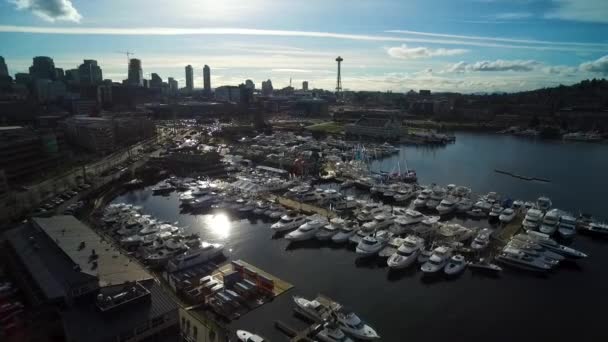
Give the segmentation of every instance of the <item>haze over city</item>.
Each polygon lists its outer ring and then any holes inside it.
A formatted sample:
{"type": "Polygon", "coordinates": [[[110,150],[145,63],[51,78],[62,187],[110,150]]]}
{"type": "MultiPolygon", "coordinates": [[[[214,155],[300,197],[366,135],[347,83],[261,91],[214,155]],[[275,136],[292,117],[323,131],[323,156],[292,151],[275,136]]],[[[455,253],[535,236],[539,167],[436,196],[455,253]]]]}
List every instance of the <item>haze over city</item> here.
{"type": "Polygon", "coordinates": [[[343,87],[352,90],[406,91],[410,89],[431,89],[435,91],[472,92],[515,91],[575,83],[585,79],[605,77],[608,73],[608,2],[588,0],[528,0],[348,1],[220,1],[130,1],[8,0],[0,2],[0,33],[5,47],[1,53],[5,58],[11,75],[28,70],[34,55],[53,56],[56,66],[67,69],[76,67],[85,59],[96,59],[104,71],[104,78],[119,82],[127,77],[126,58],[120,51],[131,51],[141,60],[145,78],[154,72],[164,78],[173,77],[181,84],[185,83],[184,66],[190,64],[195,68],[194,87],[202,88],[202,68],[205,63],[213,68],[212,81],[213,85],[238,84],[247,78],[257,83],[270,78],[279,88],[288,85],[290,78],[297,83],[308,79],[312,88],[334,89],[336,76],[334,58],[340,54],[343,58],[343,87]]]}

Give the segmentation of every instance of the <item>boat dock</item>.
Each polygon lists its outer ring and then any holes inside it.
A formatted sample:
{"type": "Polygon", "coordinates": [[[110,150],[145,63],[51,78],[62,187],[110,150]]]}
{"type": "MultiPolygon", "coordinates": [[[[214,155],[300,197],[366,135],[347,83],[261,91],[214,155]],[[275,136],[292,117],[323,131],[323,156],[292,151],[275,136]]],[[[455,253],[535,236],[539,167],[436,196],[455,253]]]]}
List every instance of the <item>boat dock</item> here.
{"type": "Polygon", "coordinates": [[[513,236],[521,230],[524,217],[523,213],[519,213],[511,222],[507,224],[495,235],[495,240],[499,242],[496,247],[502,248],[513,236]]]}
{"type": "Polygon", "coordinates": [[[497,173],[498,173],[510,176],[516,178],[528,181],[529,181],[552,182],[548,179],[535,177],[530,177],[521,175],[507,171],[502,170],[498,169],[493,170],[497,173]]]}
{"type": "MultiPolygon", "coordinates": [[[[304,329],[299,331],[293,328],[281,321],[275,321],[275,327],[284,333],[289,337],[291,342],[304,341],[314,341],[308,336],[315,336],[323,327],[323,322],[331,319],[330,316],[331,312],[339,310],[342,306],[342,305],[329,298],[319,294],[314,300],[318,302],[328,310],[321,311],[322,320],[317,321],[310,325],[304,329]]],[[[303,315],[297,306],[293,308],[297,314],[303,315]]]]}
{"type": "MultiPolygon", "coordinates": [[[[292,284],[260,269],[240,259],[235,262],[244,266],[248,273],[254,273],[272,281],[274,285],[272,289],[273,298],[280,295],[294,287],[292,284]]],[[[212,272],[212,277],[218,280],[223,281],[224,275],[235,271],[233,262],[231,262],[220,266],[213,274],[212,272]]]]}
{"type": "Polygon", "coordinates": [[[280,204],[288,208],[295,210],[302,211],[306,213],[314,214],[318,214],[328,218],[332,218],[336,216],[335,212],[327,209],[310,204],[297,201],[285,197],[279,196],[271,196],[273,197],[268,199],[272,200],[276,200],[280,204]]]}

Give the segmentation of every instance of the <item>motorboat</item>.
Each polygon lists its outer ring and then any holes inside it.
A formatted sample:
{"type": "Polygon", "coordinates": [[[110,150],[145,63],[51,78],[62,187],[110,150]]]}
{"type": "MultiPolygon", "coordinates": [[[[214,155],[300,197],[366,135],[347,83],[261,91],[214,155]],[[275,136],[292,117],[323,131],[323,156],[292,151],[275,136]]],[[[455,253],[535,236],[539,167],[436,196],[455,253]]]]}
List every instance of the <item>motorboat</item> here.
{"type": "Polygon", "coordinates": [[[547,211],[543,218],[542,223],[539,228],[539,231],[550,236],[554,234],[557,230],[559,225],[560,214],[558,210],[554,209],[550,209],[552,210],[547,211]]]}
{"type": "Polygon", "coordinates": [[[427,202],[426,203],[426,207],[429,209],[435,209],[446,196],[446,190],[440,187],[435,187],[432,192],[427,202]]]}
{"type": "Polygon", "coordinates": [[[592,234],[600,236],[608,236],[608,223],[596,222],[589,222],[591,223],[582,224],[580,227],[580,231],[586,233],[592,234]]]}
{"type": "Polygon", "coordinates": [[[268,340],[266,340],[260,336],[244,330],[237,330],[236,334],[238,341],[245,342],[264,342],[268,340]]]}
{"type": "Polygon", "coordinates": [[[422,190],[415,200],[413,202],[414,207],[417,208],[422,208],[426,207],[426,204],[429,199],[432,192],[432,190],[428,189],[424,189],[426,190],[422,190]]]}
{"type": "Polygon", "coordinates": [[[471,199],[467,198],[465,198],[461,200],[457,203],[456,210],[458,212],[465,213],[472,209],[474,204],[471,199]]]}
{"type": "Polygon", "coordinates": [[[373,221],[367,222],[362,225],[362,229],[370,231],[382,229],[388,227],[394,222],[394,218],[391,214],[387,213],[381,213],[379,214],[374,216],[374,217],[373,221]]]}
{"type": "Polygon", "coordinates": [[[564,256],[549,250],[543,246],[539,244],[534,241],[529,241],[518,239],[513,239],[505,246],[518,249],[533,256],[544,257],[548,259],[548,261],[555,261],[562,262],[565,258],[564,256]]]}
{"type": "Polygon", "coordinates": [[[276,232],[281,232],[295,229],[297,228],[306,222],[306,217],[298,214],[294,212],[288,212],[287,214],[283,215],[279,221],[271,225],[271,229],[276,232]]]}
{"type": "Polygon", "coordinates": [[[562,215],[559,222],[558,231],[559,236],[565,239],[572,238],[576,233],[576,228],[577,222],[576,218],[570,215],[562,215]]]}
{"type": "Polygon", "coordinates": [[[514,252],[506,250],[499,254],[495,259],[500,262],[506,265],[522,269],[527,270],[538,272],[546,272],[552,269],[553,265],[548,264],[541,259],[536,257],[531,256],[525,253],[514,252]]]}
{"type": "Polygon", "coordinates": [[[451,255],[451,249],[445,246],[441,246],[434,249],[432,254],[426,262],[421,266],[421,270],[426,274],[431,274],[435,273],[444,268],[448,261],[451,255]]]}
{"type": "Polygon", "coordinates": [[[153,194],[166,194],[172,192],[175,188],[174,186],[167,182],[164,182],[164,181],[151,188],[153,194]]]}
{"type": "Polygon", "coordinates": [[[322,304],[316,300],[309,300],[298,296],[294,296],[293,299],[296,306],[294,311],[315,322],[322,322],[326,317],[330,315],[332,311],[338,310],[342,307],[338,304],[334,307],[329,307],[322,304]]]}
{"type": "Polygon", "coordinates": [[[505,224],[506,224],[510,222],[514,219],[516,214],[514,209],[512,208],[505,208],[501,213],[499,216],[499,221],[505,224]]]}
{"type": "Polygon", "coordinates": [[[267,202],[265,201],[258,201],[256,204],[254,211],[253,209],[253,214],[258,215],[263,215],[266,210],[267,210],[269,206],[267,202]]]}
{"type": "Polygon", "coordinates": [[[307,218],[305,223],[300,226],[296,230],[291,232],[285,236],[285,239],[292,241],[302,241],[307,240],[313,238],[319,229],[327,224],[327,219],[315,215],[307,218]]]}
{"type": "Polygon", "coordinates": [[[322,330],[317,333],[316,336],[317,339],[323,342],[353,342],[353,340],[346,336],[337,323],[325,323],[322,330]]]}
{"type": "Polygon", "coordinates": [[[418,235],[423,236],[427,236],[427,235],[432,233],[432,232],[436,231],[440,217],[438,216],[428,216],[423,219],[419,224],[414,226],[411,230],[418,235]]]}
{"type": "Polygon", "coordinates": [[[409,209],[405,210],[405,215],[401,215],[396,217],[393,224],[390,229],[391,232],[397,235],[400,235],[404,233],[410,228],[415,225],[421,222],[425,217],[423,214],[415,210],[409,209]]]}
{"type": "Polygon", "coordinates": [[[484,228],[478,233],[471,243],[471,248],[474,250],[482,250],[486,248],[489,244],[492,231],[488,228],[484,228]]]}
{"type": "Polygon", "coordinates": [[[181,270],[206,262],[223,254],[224,248],[224,244],[201,242],[199,246],[191,248],[171,259],[168,264],[168,270],[172,272],[181,270]]]}
{"type": "Polygon", "coordinates": [[[490,262],[490,261],[484,258],[480,258],[479,261],[475,262],[470,262],[468,263],[468,267],[473,270],[479,271],[481,272],[492,273],[494,274],[502,271],[502,268],[499,266],[490,262]]]}
{"type": "Polygon", "coordinates": [[[351,313],[337,312],[337,321],[340,326],[340,329],[349,335],[357,339],[362,340],[376,340],[380,339],[380,337],[373,328],[366,324],[354,313],[350,312],[351,313]]]}
{"type": "Polygon", "coordinates": [[[490,221],[498,221],[501,214],[504,209],[504,208],[499,205],[495,205],[497,204],[493,205],[488,215],[490,221]]]}
{"type": "Polygon", "coordinates": [[[440,215],[445,215],[451,213],[456,210],[457,207],[458,199],[452,196],[448,196],[442,200],[436,208],[440,215]]]}
{"type": "Polygon", "coordinates": [[[532,238],[534,241],[547,249],[562,255],[569,258],[586,258],[587,254],[568,246],[562,245],[557,242],[546,235],[538,232],[531,231],[527,233],[527,236],[532,238]]]}
{"type": "Polygon", "coordinates": [[[431,249],[421,248],[421,249],[416,259],[417,263],[421,264],[425,264],[429,259],[433,253],[433,250],[431,249]]]}
{"type": "Polygon", "coordinates": [[[388,258],[387,263],[388,267],[395,269],[400,269],[405,268],[413,264],[416,260],[419,254],[424,243],[424,240],[418,237],[412,235],[408,235],[404,240],[402,244],[393,255],[388,258]]]}
{"type": "Polygon", "coordinates": [[[322,241],[331,239],[334,235],[338,233],[346,221],[338,217],[331,219],[328,224],[322,227],[315,235],[317,239],[322,241]]]}
{"type": "Polygon", "coordinates": [[[527,212],[522,224],[525,230],[534,230],[538,228],[540,224],[543,214],[539,209],[534,208],[530,208],[527,212]]]}
{"type": "Polygon", "coordinates": [[[468,265],[467,264],[463,255],[458,254],[452,256],[447,263],[444,268],[444,272],[449,276],[454,276],[462,273],[466,267],[468,265]]]}
{"type": "Polygon", "coordinates": [[[523,209],[524,207],[524,202],[521,200],[514,200],[512,204],[512,208],[517,212],[523,209]]]}
{"type": "Polygon", "coordinates": [[[485,212],[488,212],[492,209],[493,205],[494,204],[486,200],[480,200],[475,203],[473,207],[473,211],[475,209],[479,209],[485,212]]]}
{"type": "Polygon", "coordinates": [[[471,210],[467,211],[467,215],[473,218],[485,218],[487,215],[487,213],[483,210],[479,208],[474,208],[471,210]]]}
{"type": "Polygon", "coordinates": [[[356,226],[354,222],[348,222],[342,225],[342,226],[336,234],[331,237],[332,242],[337,243],[343,243],[349,240],[349,238],[356,234],[357,230],[358,230],[358,226],[356,226]]]}
{"type": "Polygon", "coordinates": [[[358,229],[356,232],[356,233],[349,237],[348,241],[350,241],[348,242],[355,245],[355,246],[359,244],[363,238],[370,234],[370,232],[368,232],[362,229],[358,229]]]}
{"type": "Polygon", "coordinates": [[[361,240],[358,244],[356,248],[356,253],[365,256],[369,256],[377,254],[379,251],[387,245],[390,239],[391,235],[388,231],[380,230],[375,233],[368,235],[361,240]]]}
{"type": "Polygon", "coordinates": [[[551,199],[545,196],[542,196],[538,198],[536,202],[536,207],[540,210],[544,212],[549,210],[552,206],[552,202],[551,199]]]}

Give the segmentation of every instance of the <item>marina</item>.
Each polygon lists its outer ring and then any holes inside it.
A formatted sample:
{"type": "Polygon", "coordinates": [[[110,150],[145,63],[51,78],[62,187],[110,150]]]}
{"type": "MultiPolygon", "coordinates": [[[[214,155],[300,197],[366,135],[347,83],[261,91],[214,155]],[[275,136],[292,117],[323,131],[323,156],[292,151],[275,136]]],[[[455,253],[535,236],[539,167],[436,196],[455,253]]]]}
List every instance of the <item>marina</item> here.
{"type": "MultiPolygon", "coordinates": [[[[420,277],[422,289],[415,291],[429,291],[438,295],[434,288],[441,283],[458,288],[460,283],[466,284],[481,281],[510,284],[512,279],[528,278],[533,284],[536,276],[520,267],[494,260],[517,235],[518,241],[511,243],[508,252],[525,247],[538,248],[533,245],[522,245],[519,240],[528,239],[522,229],[522,222],[525,218],[523,201],[514,203],[521,205],[522,211],[504,212],[488,221],[488,216],[482,219],[468,215],[466,209],[473,210],[478,200],[463,189],[457,192],[471,198],[470,204],[456,205],[463,210],[442,216],[440,221],[433,221],[434,212],[425,207],[421,217],[429,217],[431,226],[437,224],[437,235],[426,235],[427,244],[444,237],[457,241],[460,236],[472,241],[482,228],[490,228],[492,235],[481,253],[473,251],[469,242],[454,246],[458,252],[450,252],[455,256],[445,259],[446,275],[429,277],[419,269],[420,265],[394,271],[386,264],[408,234],[428,234],[424,224],[418,223],[408,228],[408,220],[399,219],[393,223],[390,230],[399,233],[402,238],[389,238],[385,249],[379,249],[377,257],[359,257],[353,251],[356,246],[334,242],[333,238],[318,242],[315,238],[305,241],[290,242],[284,238],[287,232],[278,235],[268,228],[290,210],[300,211],[303,216],[327,214],[334,205],[320,200],[322,196],[333,196],[331,192],[321,192],[311,201],[284,193],[289,188],[261,198],[266,204],[256,204],[255,194],[234,196],[235,204],[216,200],[206,209],[178,209],[179,215],[167,208],[180,208],[180,196],[178,192],[155,196],[144,189],[116,199],[116,204],[130,198],[133,205],[140,205],[170,222],[176,221],[189,232],[196,232],[215,242],[224,244],[230,259],[240,258],[249,260],[293,283],[295,293],[326,292],[325,288],[332,286],[334,279],[341,279],[356,288],[345,293],[332,293],[332,297],[339,297],[340,301],[355,306],[374,322],[382,335],[386,336],[386,330],[391,331],[384,323],[373,318],[374,309],[368,301],[360,302],[353,296],[359,286],[390,292],[398,290],[395,286],[419,287],[407,279],[420,277]],[[468,264],[462,269],[452,262],[459,262],[461,253],[468,264]],[[365,275],[373,277],[374,283],[367,281],[357,285],[365,275]],[[354,265],[344,265],[344,260],[353,258],[354,265]],[[321,274],[336,274],[324,281],[321,274]],[[405,227],[397,229],[397,221],[405,227]],[[265,246],[263,252],[255,246],[265,246]],[[252,203],[252,210],[248,209],[248,202],[252,203]],[[274,211],[281,214],[272,218],[274,211]],[[314,262],[320,258],[326,263],[314,262]],[[290,268],[299,268],[295,274],[290,268]],[[469,232],[467,227],[478,228],[469,232]],[[280,263],[271,261],[281,259],[280,263]]],[[[280,320],[297,331],[305,330],[309,326],[286,318],[289,296],[279,296],[273,302],[271,310],[263,306],[255,310],[255,315],[245,315],[239,318],[237,326],[260,333],[266,338],[279,338],[273,331],[258,328],[261,322],[276,321],[274,310],[285,312],[280,320]]],[[[372,188],[342,187],[340,183],[326,181],[315,186],[324,189],[337,189],[346,197],[351,196],[360,202],[346,212],[359,212],[350,216],[341,210],[339,215],[346,221],[338,223],[344,226],[360,217],[365,220],[365,213],[372,210],[384,210],[382,206],[374,209],[373,203],[388,200],[384,194],[371,194],[372,188]],[[373,206],[365,210],[365,202],[373,206]]],[[[550,279],[572,277],[579,264],[587,264],[586,259],[578,263],[567,262],[556,271],[547,275],[550,279]]],[[[575,247],[596,258],[598,251],[582,236],[573,240],[575,247]]],[[[398,217],[409,214],[393,199],[385,209],[398,217]]],[[[545,189],[536,194],[551,194],[554,203],[563,203],[563,198],[557,198],[545,189]]],[[[492,209],[492,205],[478,204],[482,213],[492,209]]],[[[492,200],[498,196],[490,191],[483,198],[492,200]]],[[[315,185],[300,191],[314,193],[315,185]]],[[[408,163],[414,165],[412,153],[408,153],[408,163]]],[[[368,226],[373,227],[374,217],[372,213],[368,226]]],[[[374,302],[383,302],[382,297],[374,296],[374,302]]],[[[411,196],[409,206],[413,206],[416,196],[411,196]]],[[[327,217],[327,226],[336,214],[327,217]]],[[[420,166],[416,167],[419,175],[423,178],[420,166]]],[[[339,232],[326,233],[338,237],[339,232]]],[[[292,189],[299,180],[292,180],[292,189]]],[[[360,221],[360,229],[367,221],[360,221]]],[[[451,292],[443,286],[438,286],[445,291],[451,292]]],[[[572,216],[578,216],[572,208],[572,216]]],[[[391,303],[384,303],[391,309],[391,303]]],[[[458,187],[450,187],[452,192],[458,187]]]]}

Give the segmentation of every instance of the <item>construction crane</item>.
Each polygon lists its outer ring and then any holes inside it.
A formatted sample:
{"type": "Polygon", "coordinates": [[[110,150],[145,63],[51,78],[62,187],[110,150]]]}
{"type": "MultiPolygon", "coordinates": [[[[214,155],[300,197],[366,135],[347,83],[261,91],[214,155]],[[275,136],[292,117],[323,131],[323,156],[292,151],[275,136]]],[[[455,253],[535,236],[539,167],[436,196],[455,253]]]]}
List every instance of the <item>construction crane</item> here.
{"type": "Polygon", "coordinates": [[[127,57],[127,64],[129,64],[130,60],[130,56],[135,54],[129,51],[118,51],[118,53],[121,53],[126,55],[127,57]]]}

